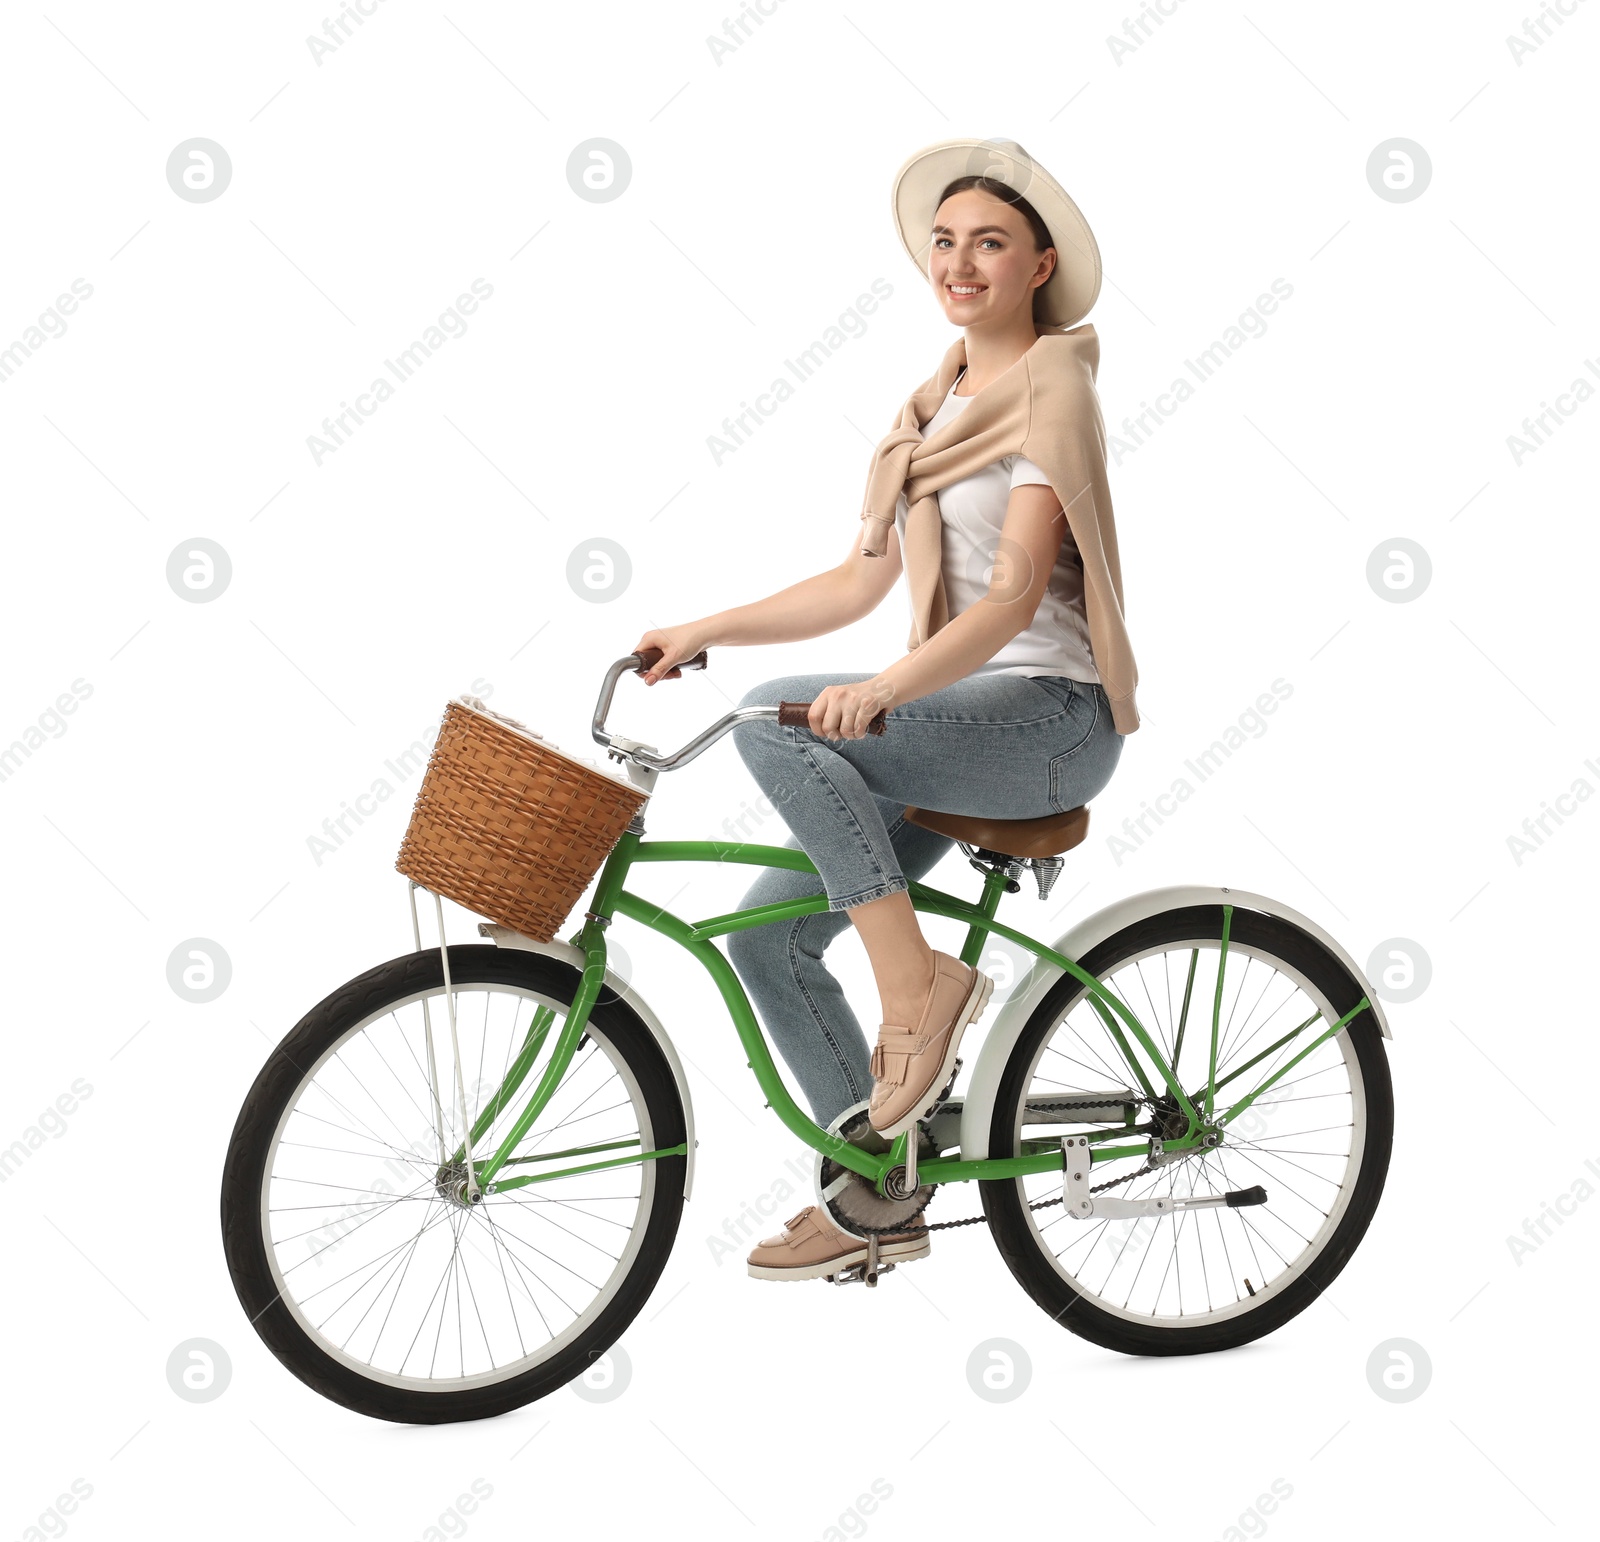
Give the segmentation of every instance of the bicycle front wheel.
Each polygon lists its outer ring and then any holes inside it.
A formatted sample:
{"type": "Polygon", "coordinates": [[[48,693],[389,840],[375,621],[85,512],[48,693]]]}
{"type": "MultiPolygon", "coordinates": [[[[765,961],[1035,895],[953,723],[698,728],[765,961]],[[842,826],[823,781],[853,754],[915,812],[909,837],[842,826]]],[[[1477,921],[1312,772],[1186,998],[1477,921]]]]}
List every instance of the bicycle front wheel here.
{"type": "Polygon", "coordinates": [[[680,1154],[595,1169],[593,1164],[685,1144],[685,1114],[670,1067],[647,1027],[624,1002],[603,991],[565,1076],[496,1179],[536,1176],[539,1181],[484,1193],[475,1205],[464,1195],[463,1126],[489,1121],[471,1145],[478,1164],[501,1145],[540,1079],[582,978],[569,963],[532,952],[473,945],[448,948],[464,1087],[456,1079],[440,952],[436,948],[396,958],[350,981],[314,1008],[278,1046],[246,1097],[230,1142],[220,1199],[224,1245],[235,1288],[251,1323],[278,1359],[316,1391],[362,1414],[400,1422],[435,1423],[491,1417],[543,1396],[575,1377],[617,1340],[648,1297],[669,1255],[681,1214],[687,1157],[680,1154]]]}
{"type": "MultiPolygon", "coordinates": [[[[1279,917],[1235,907],[1224,952],[1219,904],[1168,911],[1134,923],[1090,950],[1079,962],[1145,1025],[1192,1102],[1199,1106],[1210,1071],[1213,1014],[1217,1021],[1216,1086],[1212,1114],[1221,1144],[1181,1154],[1145,1173],[1145,1155],[1095,1161],[1090,1183],[1119,1198],[1213,1196],[1261,1186],[1265,1204],[1176,1208],[1154,1216],[1079,1219],[1065,1213],[1060,1172],[981,1184],[992,1232],[1011,1271],[1038,1304],[1067,1329],[1106,1348],[1142,1355],[1196,1354],[1238,1346],[1275,1329],[1311,1304],[1339,1273],[1368,1227],[1384,1185],[1393,1137],[1392,1086],[1379,1030],[1371,1012],[1363,1010],[1260,1094],[1256,1090],[1361,1000],[1362,988],[1335,954],[1279,917]]],[[[1067,1133],[1121,1130],[1059,1106],[1119,1089],[1136,1094],[1142,1138],[1181,1136],[1187,1121],[1147,1054],[1125,1034],[1135,1065],[1112,1038],[1078,979],[1068,973],[1045,995],[1022,1032],[1003,1073],[990,1132],[990,1156],[1021,1155],[1067,1133]]],[[[1129,1138],[1108,1134],[1104,1145],[1127,1146],[1129,1138]]]]}

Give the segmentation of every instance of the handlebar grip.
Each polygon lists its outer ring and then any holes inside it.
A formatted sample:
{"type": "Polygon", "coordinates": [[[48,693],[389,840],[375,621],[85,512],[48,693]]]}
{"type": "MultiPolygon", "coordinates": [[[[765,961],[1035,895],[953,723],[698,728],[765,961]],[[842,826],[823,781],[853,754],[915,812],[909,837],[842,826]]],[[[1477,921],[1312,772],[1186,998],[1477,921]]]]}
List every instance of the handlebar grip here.
{"type": "MultiPolygon", "coordinates": [[[[808,716],[812,702],[784,702],[779,703],[778,721],[780,725],[788,726],[809,727],[808,716]]],[[[868,723],[866,732],[875,735],[882,735],[885,731],[888,708],[882,708],[868,723]]]]}
{"type": "MultiPolygon", "coordinates": [[[[705,669],[708,662],[707,650],[703,649],[691,658],[680,660],[663,678],[677,678],[679,671],[687,669],[705,669]]],[[[633,656],[641,660],[636,672],[641,673],[653,667],[663,656],[663,650],[656,647],[650,647],[639,650],[633,656]]]]}

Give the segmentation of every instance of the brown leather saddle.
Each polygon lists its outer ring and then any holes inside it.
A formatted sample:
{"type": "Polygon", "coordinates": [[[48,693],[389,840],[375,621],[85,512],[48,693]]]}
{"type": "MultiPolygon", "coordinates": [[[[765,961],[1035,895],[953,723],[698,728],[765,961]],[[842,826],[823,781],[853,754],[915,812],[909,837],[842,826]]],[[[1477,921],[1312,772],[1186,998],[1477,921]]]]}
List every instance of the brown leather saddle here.
{"type": "Polygon", "coordinates": [[[1059,814],[1025,820],[1012,820],[946,813],[907,806],[903,816],[910,822],[978,848],[1018,859],[1040,859],[1058,856],[1082,842],[1087,834],[1089,808],[1085,805],[1059,814]]]}

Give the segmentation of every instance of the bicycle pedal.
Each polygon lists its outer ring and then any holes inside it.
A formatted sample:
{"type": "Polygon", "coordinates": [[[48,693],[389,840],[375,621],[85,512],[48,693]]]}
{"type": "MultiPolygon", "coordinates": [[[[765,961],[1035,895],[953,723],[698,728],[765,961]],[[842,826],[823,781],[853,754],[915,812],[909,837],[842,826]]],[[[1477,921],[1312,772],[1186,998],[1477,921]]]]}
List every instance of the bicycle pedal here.
{"type": "Polygon", "coordinates": [[[874,1288],[878,1278],[895,1269],[896,1264],[892,1262],[880,1263],[875,1273],[871,1274],[867,1273],[867,1266],[863,1261],[823,1277],[833,1284],[863,1283],[874,1288]]]}

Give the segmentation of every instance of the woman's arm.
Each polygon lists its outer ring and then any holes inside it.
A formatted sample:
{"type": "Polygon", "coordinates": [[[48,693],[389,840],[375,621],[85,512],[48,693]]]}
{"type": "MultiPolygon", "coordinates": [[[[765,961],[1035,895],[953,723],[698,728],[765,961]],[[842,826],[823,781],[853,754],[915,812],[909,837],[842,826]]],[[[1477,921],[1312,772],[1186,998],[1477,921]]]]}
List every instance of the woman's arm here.
{"type": "Polygon", "coordinates": [[[1065,516],[1055,491],[1046,484],[1025,484],[1011,490],[987,595],[951,620],[919,646],[867,682],[827,687],[815,700],[807,723],[814,733],[837,738],[860,738],[876,711],[932,693],[972,673],[1030,625],[1049,582],[1066,528],[1065,516]]]}
{"type": "Polygon", "coordinates": [[[884,558],[863,557],[859,535],[853,538],[848,556],[836,567],[803,580],[765,598],[696,620],[644,633],[634,651],[649,647],[662,648],[662,657],[643,678],[651,685],[661,678],[678,678],[674,665],[713,645],[743,645],[797,641],[831,632],[862,618],[877,606],[893,586],[902,568],[897,532],[891,527],[884,558]]]}

